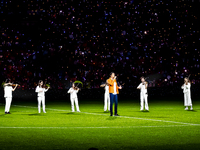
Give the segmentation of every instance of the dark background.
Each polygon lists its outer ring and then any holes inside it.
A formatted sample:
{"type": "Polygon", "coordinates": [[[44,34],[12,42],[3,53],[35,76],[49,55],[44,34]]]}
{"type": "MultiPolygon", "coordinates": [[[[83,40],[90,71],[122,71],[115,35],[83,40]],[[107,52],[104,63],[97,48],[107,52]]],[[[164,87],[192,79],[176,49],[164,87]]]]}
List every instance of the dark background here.
{"type": "MultiPolygon", "coordinates": [[[[191,74],[192,89],[192,98],[199,97],[199,51],[199,24],[200,20],[199,5],[199,1],[185,0],[174,1],[168,0],[163,1],[153,0],[148,0],[138,1],[132,0],[111,2],[104,0],[95,1],[89,0],[56,0],[36,0],[32,1],[28,0],[1,0],[0,7],[0,79],[2,83],[7,78],[11,78],[14,83],[19,83],[21,86],[13,93],[15,98],[22,99],[26,98],[31,99],[36,98],[35,88],[39,79],[45,80],[51,84],[51,88],[45,96],[49,99],[64,99],[68,97],[66,93],[73,81],[78,80],[82,81],[84,85],[82,90],[78,93],[80,98],[85,99],[103,98],[104,90],[98,87],[108,78],[111,71],[114,71],[118,77],[118,84],[126,83],[120,92],[121,98],[139,98],[139,91],[135,90],[140,81],[141,76],[156,76],[149,83],[149,98],[163,97],[184,97],[180,88],[183,83],[183,78],[191,74]]],[[[1,96],[3,99],[3,89],[1,86],[1,96]]]]}

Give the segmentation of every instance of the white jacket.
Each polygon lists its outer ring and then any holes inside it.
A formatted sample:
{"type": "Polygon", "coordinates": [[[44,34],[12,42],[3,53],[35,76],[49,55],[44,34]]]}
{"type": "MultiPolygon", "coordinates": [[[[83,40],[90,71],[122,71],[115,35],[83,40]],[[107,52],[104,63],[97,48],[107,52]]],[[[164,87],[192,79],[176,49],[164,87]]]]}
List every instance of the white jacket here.
{"type": "MultiPolygon", "coordinates": [[[[147,89],[145,88],[145,84],[142,83],[141,82],[137,88],[140,88],[140,93],[147,94],[147,89]]],[[[148,84],[147,85],[148,87],[148,84]]]]}
{"type": "Polygon", "coordinates": [[[37,94],[38,96],[39,97],[45,96],[45,92],[47,92],[49,90],[38,86],[37,85],[35,92],[39,94],[37,94]]]}
{"type": "Polygon", "coordinates": [[[76,90],[71,87],[68,91],[69,94],[70,92],[70,98],[77,98],[77,96],[78,90],[76,90]]]}
{"type": "Polygon", "coordinates": [[[186,85],[185,83],[181,88],[183,89],[183,93],[190,93],[191,84],[189,83],[186,85]]]}
{"type": "Polygon", "coordinates": [[[4,95],[5,99],[7,97],[12,97],[12,93],[13,89],[12,86],[5,86],[4,89],[4,95]]]}

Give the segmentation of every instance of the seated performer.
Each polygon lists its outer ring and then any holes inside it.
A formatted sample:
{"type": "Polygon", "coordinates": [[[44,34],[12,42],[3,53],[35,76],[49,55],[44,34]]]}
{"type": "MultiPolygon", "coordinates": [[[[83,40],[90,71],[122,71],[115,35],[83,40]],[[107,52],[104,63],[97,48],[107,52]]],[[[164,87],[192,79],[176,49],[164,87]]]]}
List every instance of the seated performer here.
{"type": "Polygon", "coordinates": [[[70,96],[71,104],[72,112],[76,111],[74,109],[74,104],[75,102],[77,112],[80,112],[78,103],[78,99],[77,94],[79,90],[79,88],[75,87],[75,85],[73,82],[72,86],[68,91],[69,94],[70,92],[70,96]]]}
{"type": "Polygon", "coordinates": [[[43,81],[41,80],[39,80],[38,86],[36,88],[35,92],[39,94],[37,94],[38,98],[38,113],[42,112],[41,111],[41,104],[42,102],[43,112],[44,113],[46,113],[45,108],[45,92],[47,92],[49,88],[48,86],[47,90],[43,85],[43,81]]]}
{"type": "Polygon", "coordinates": [[[184,97],[184,106],[186,107],[185,110],[188,110],[189,105],[190,106],[190,110],[193,110],[192,106],[191,93],[190,91],[191,85],[189,78],[184,78],[184,83],[181,88],[183,89],[184,97]]]}
{"type": "Polygon", "coordinates": [[[143,77],[141,77],[141,82],[137,88],[138,89],[140,89],[140,107],[141,105],[140,111],[143,111],[144,107],[144,102],[145,104],[145,108],[148,112],[149,111],[148,102],[147,98],[148,96],[147,90],[148,84],[145,80],[145,78],[143,77]]]}
{"type": "Polygon", "coordinates": [[[7,79],[7,83],[4,84],[4,92],[5,104],[6,102],[5,107],[5,114],[12,114],[10,112],[10,108],[12,100],[12,92],[15,91],[15,90],[18,85],[17,83],[14,88],[12,88],[13,84],[12,84],[10,79],[7,79]]]}

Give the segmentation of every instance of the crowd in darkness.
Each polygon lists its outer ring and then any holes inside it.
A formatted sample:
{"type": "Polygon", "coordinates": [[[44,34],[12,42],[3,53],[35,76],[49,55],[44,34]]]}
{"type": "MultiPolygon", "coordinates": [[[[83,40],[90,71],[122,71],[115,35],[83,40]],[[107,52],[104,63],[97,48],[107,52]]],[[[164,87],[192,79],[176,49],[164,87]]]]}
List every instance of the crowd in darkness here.
{"type": "Polygon", "coordinates": [[[54,89],[67,89],[72,81],[79,80],[83,82],[85,88],[96,88],[108,78],[111,71],[116,72],[119,83],[126,83],[125,88],[134,87],[138,85],[141,76],[147,76],[157,74],[161,74],[160,78],[155,80],[151,86],[170,86],[175,84],[180,85],[183,83],[183,78],[191,74],[191,80],[193,84],[199,84],[199,62],[200,50],[198,44],[200,40],[199,34],[200,28],[199,29],[200,16],[199,9],[195,2],[188,0],[142,0],[144,1],[129,0],[125,1],[86,0],[2,0],[0,6],[0,74],[2,82],[7,78],[11,78],[13,82],[21,84],[23,89],[30,89],[34,88],[39,79],[47,80],[54,89]]]}

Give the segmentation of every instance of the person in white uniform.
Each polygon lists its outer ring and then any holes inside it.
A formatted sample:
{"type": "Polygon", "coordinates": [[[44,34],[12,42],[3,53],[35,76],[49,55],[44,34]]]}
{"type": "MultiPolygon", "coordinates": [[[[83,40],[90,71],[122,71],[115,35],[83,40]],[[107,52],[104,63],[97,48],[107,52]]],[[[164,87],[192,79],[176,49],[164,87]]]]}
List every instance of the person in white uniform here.
{"type": "Polygon", "coordinates": [[[104,110],[106,113],[107,110],[110,111],[110,98],[109,89],[109,85],[107,84],[107,80],[106,83],[99,86],[101,87],[104,87],[105,91],[104,96],[104,110]]]}
{"type": "Polygon", "coordinates": [[[40,80],[37,87],[36,88],[35,93],[36,91],[38,98],[37,96],[38,102],[38,113],[41,113],[41,104],[42,102],[43,112],[44,113],[46,113],[45,108],[45,92],[47,92],[49,88],[49,86],[47,89],[43,87],[43,82],[44,81],[40,80]]]}
{"type": "Polygon", "coordinates": [[[68,93],[70,93],[71,107],[73,113],[75,111],[74,107],[74,103],[75,103],[77,112],[80,112],[79,107],[77,94],[79,90],[79,88],[75,87],[75,85],[73,82],[72,86],[68,91],[68,93]]]}
{"type": "Polygon", "coordinates": [[[185,110],[188,110],[189,105],[190,106],[190,110],[193,110],[192,105],[191,94],[190,90],[191,86],[190,80],[188,78],[184,78],[184,83],[181,88],[183,89],[184,97],[184,106],[186,107],[185,110]]]}
{"type": "Polygon", "coordinates": [[[110,97],[109,90],[109,86],[107,83],[105,86],[104,100],[104,111],[108,111],[106,110],[110,111],[110,97]]]}
{"type": "Polygon", "coordinates": [[[148,102],[148,98],[147,100],[148,95],[147,91],[148,83],[146,82],[144,77],[141,77],[141,82],[137,88],[138,89],[140,89],[140,106],[141,106],[140,110],[143,111],[144,107],[144,102],[145,104],[145,108],[148,112],[149,111],[148,102]]]}
{"type": "Polygon", "coordinates": [[[15,90],[18,85],[17,83],[13,89],[12,86],[14,84],[12,84],[10,79],[8,79],[8,83],[5,83],[4,86],[4,91],[5,105],[5,114],[12,114],[10,112],[10,108],[12,100],[12,92],[15,91],[15,90]]]}

